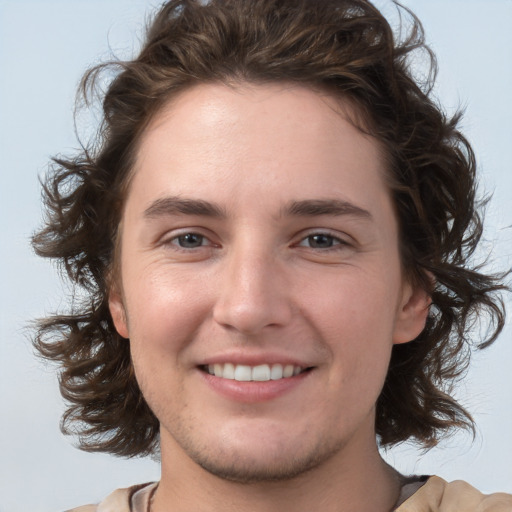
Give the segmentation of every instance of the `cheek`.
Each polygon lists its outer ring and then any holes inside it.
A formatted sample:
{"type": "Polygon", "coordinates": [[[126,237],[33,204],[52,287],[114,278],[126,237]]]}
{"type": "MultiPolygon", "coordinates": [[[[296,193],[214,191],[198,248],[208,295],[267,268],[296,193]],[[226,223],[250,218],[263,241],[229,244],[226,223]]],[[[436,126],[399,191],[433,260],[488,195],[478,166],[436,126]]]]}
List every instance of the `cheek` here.
{"type": "Polygon", "coordinates": [[[399,292],[400,274],[391,268],[386,269],[389,275],[385,278],[377,272],[372,273],[355,268],[341,269],[337,272],[332,272],[323,279],[310,279],[306,290],[303,291],[303,309],[318,319],[318,323],[335,332],[357,335],[373,333],[369,338],[377,337],[382,338],[390,337],[397,313],[399,292]]]}
{"type": "Polygon", "coordinates": [[[161,389],[173,390],[166,394],[166,402],[170,408],[180,395],[177,391],[182,387],[183,350],[192,342],[198,321],[198,302],[193,299],[194,291],[178,282],[171,282],[164,274],[139,273],[139,279],[132,281],[126,294],[129,299],[126,304],[130,335],[130,347],[136,378],[147,402],[155,413],[159,412],[161,389]]]}
{"type": "Polygon", "coordinates": [[[130,336],[134,356],[144,360],[152,358],[156,361],[163,356],[172,357],[184,346],[190,342],[197,327],[209,308],[209,294],[204,285],[204,280],[194,279],[187,279],[187,273],[154,271],[150,267],[137,274],[137,278],[130,281],[125,287],[125,294],[128,299],[126,305],[130,336]],[[145,349],[151,346],[151,351],[145,349]]]}
{"type": "Polygon", "coordinates": [[[392,278],[376,280],[372,275],[363,276],[361,272],[353,272],[350,276],[346,274],[326,281],[323,287],[312,286],[306,295],[308,299],[304,306],[309,323],[316,328],[331,354],[334,363],[338,369],[338,375],[345,380],[349,380],[358,374],[361,383],[381,380],[385,377],[393,344],[393,335],[398,298],[397,291],[397,281],[392,278]]]}

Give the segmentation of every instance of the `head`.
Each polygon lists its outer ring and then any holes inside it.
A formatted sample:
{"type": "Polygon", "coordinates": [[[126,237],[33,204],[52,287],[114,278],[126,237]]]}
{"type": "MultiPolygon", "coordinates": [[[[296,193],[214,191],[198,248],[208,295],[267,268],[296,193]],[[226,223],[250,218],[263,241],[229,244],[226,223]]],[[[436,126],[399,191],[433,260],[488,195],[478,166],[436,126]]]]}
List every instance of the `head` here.
{"type": "Polygon", "coordinates": [[[251,91],[298,92],[309,101],[321,100],[352,135],[370,142],[396,227],[397,288],[409,287],[430,304],[428,316],[413,337],[393,338],[374,410],[375,431],[384,446],[413,438],[428,447],[436,443],[439,436],[453,428],[470,425],[470,416],[449,394],[453,382],[466,368],[470,343],[468,333],[475,316],[488,311],[496,327],[482,345],[492,342],[503,324],[503,313],[495,292],[503,288],[496,279],[471,267],[470,258],[482,234],[475,196],[475,166],[472,150],[457,128],[458,116],[448,120],[430,96],[431,82],[419,86],[408,68],[411,52],[424,49],[421,26],[412,15],[409,37],[398,41],[387,22],[371,4],[363,0],[311,1],[254,1],[226,0],[209,2],[171,1],[158,12],[148,30],[146,41],[138,57],[132,61],[105,64],[87,72],[82,85],[84,93],[91,90],[100,73],[117,69],[103,100],[104,118],[96,144],[74,158],[57,159],[44,189],[49,210],[48,224],[33,239],[40,255],[61,259],[71,280],[86,290],[86,299],[68,315],[51,317],[42,323],[36,345],[45,356],[62,362],[61,391],[70,404],[62,424],[70,431],[78,431],[82,448],[131,456],[151,453],[158,444],[159,421],[142,396],[132,360],[128,330],[112,311],[113,297],[124,309],[122,256],[124,216],[140,170],[140,155],[148,146],[156,126],[198,91],[229,91],[247,98],[251,91]]]}

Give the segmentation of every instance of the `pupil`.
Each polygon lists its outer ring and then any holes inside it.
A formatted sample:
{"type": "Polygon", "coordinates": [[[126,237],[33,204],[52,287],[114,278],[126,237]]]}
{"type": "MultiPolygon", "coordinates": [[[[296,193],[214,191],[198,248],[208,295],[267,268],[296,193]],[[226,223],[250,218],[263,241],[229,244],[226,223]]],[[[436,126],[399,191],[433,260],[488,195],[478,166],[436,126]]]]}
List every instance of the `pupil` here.
{"type": "Polygon", "coordinates": [[[198,247],[202,245],[203,237],[199,235],[193,233],[190,233],[183,235],[178,238],[179,242],[179,245],[182,247],[189,248],[198,247]]]}
{"type": "Polygon", "coordinates": [[[322,248],[331,247],[333,244],[333,240],[331,236],[325,235],[314,235],[309,237],[310,245],[314,248],[322,248]]]}

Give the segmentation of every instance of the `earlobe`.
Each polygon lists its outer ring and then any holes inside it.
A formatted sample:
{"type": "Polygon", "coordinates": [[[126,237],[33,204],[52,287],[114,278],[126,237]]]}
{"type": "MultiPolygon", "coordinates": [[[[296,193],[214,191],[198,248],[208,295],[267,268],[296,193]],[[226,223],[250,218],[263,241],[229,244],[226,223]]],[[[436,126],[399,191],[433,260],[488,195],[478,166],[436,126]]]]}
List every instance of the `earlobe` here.
{"type": "Polygon", "coordinates": [[[109,297],[109,308],[112,319],[116,329],[119,335],[125,338],[129,338],[129,333],[128,326],[125,309],[121,294],[116,290],[111,290],[109,297]]]}
{"type": "Polygon", "coordinates": [[[393,339],[393,344],[400,344],[409,342],[416,338],[424,329],[429,312],[429,308],[431,303],[431,296],[424,288],[419,285],[413,286],[408,284],[404,291],[402,302],[397,313],[393,339]]]}

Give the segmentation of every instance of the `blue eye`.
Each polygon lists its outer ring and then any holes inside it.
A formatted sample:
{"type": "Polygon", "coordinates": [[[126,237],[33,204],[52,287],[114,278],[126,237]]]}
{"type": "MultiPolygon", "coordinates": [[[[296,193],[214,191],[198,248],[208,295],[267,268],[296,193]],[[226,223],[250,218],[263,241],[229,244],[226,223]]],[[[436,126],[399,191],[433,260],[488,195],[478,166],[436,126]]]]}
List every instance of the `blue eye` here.
{"type": "Polygon", "coordinates": [[[300,245],[309,247],[315,249],[328,249],[334,246],[340,244],[340,240],[333,236],[327,234],[323,234],[314,234],[307,237],[300,243],[300,245]]]}
{"type": "Polygon", "coordinates": [[[188,233],[181,235],[174,238],[173,242],[178,245],[182,248],[189,249],[197,248],[203,246],[205,241],[205,237],[196,233],[188,233]]]}

